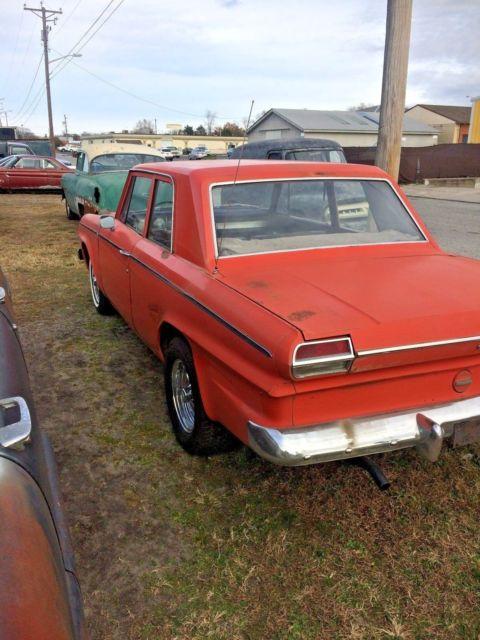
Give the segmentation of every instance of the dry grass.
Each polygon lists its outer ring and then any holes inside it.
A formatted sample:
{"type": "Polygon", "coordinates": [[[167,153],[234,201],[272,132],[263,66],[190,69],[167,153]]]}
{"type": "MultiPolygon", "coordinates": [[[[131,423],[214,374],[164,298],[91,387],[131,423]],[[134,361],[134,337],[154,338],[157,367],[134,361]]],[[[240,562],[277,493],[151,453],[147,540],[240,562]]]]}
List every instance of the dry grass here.
{"type": "Polygon", "coordinates": [[[171,437],[163,395],[161,366],[118,317],[106,319],[96,315],[90,303],[85,269],[76,259],[75,223],[67,222],[58,196],[0,196],[1,263],[10,280],[41,422],[52,439],[61,472],[61,482],[74,543],[89,625],[93,639],[230,640],[405,639],[478,639],[480,634],[480,460],[478,448],[446,452],[435,466],[406,451],[385,457],[382,463],[394,486],[383,495],[359,469],[336,464],[297,469],[278,469],[242,451],[205,460],[188,457],[171,437]]]}

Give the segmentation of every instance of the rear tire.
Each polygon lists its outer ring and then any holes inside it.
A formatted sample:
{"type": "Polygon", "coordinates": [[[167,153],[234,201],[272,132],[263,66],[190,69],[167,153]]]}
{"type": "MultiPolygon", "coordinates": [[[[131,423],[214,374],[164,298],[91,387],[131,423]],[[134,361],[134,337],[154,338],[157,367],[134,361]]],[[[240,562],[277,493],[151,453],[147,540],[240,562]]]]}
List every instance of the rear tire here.
{"type": "Polygon", "coordinates": [[[111,315],[114,313],[114,309],[107,297],[103,294],[98,285],[94,271],[92,262],[90,259],[89,266],[89,280],[92,299],[94,306],[99,314],[104,315],[111,315]]]}
{"type": "Polygon", "coordinates": [[[238,440],[220,424],[210,420],[205,412],[199,390],[192,353],[188,344],[183,338],[176,337],[169,342],[165,352],[165,388],[168,410],[174,434],[180,445],[188,452],[195,455],[212,455],[232,450],[239,445],[238,440]]]}

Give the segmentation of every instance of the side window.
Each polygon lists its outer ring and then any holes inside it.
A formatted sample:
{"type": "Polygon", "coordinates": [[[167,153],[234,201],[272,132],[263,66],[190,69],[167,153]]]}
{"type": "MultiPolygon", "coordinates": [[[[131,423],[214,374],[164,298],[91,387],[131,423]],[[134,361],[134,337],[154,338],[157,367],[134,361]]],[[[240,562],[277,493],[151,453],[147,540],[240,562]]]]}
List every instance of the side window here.
{"type": "Polygon", "coordinates": [[[143,235],[151,185],[152,181],[150,178],[140,177],[134,178],[133,187],[130,192],[130,196],[128,204],[126,208],[124,222],[138,233],[143,235]]]}
{"type": "Polygon", "coordinates": [[[23,154],[27,154],[31,153],[26,148],[21,146],[14,145],[11,147],[11,151],[12,155],[15,154],[19,154],[19,155],[23,154]]]}
{"type": "Polygon", "coordinates": [[[155,191],[147,238],[171,250],[172,246],[172,229],[173,207],[173,186],[171,182],[157,180],[155,186],[155,191]]]}
{"type": "Polygon", "coordinates": [[[56,169],[55,165],[50,161],[46,159],[42,159],[42,161],[41,162],[44,169],[56,169]]]}
{"type": "Polygon", "coordinates": [[[28,157],[24,157],[19,160],[16,164],[16,168],[38,169],[40,168],[40,160],[32,157],[26,158],[28,157]]]}
{"type": "Polygon", "coordinates": [[[282,160],[282,151],[271,151],[270,153],[269,151],[268,158],[270,160],[282,160]]]}

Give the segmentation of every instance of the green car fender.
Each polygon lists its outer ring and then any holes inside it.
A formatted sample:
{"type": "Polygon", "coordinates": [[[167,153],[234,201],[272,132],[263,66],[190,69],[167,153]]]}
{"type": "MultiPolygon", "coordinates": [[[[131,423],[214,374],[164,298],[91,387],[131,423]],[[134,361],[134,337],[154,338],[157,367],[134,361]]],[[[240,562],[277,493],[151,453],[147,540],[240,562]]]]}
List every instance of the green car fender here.
{"type": "Polygon", "coordinates": [[[82,213],[86,203],[89,203],[97,211],[103,209],[115,212],[128,174],[128,170],[119,170],[117,171],[110,171],[96,174],[92,174],[77,172],[73,174],[67,174],[62,179],[62,186],[68,206],[77,214],[82,213]]]}

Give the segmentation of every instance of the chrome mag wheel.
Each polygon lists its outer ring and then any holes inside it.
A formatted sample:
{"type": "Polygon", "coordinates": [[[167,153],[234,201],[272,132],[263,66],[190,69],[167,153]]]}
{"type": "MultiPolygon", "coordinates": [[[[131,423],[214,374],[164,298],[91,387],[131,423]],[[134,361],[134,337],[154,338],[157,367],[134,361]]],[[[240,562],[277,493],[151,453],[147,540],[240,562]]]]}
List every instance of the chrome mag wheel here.
{"type": "Polygon", "coordinates": [[[172,365],[171,374],[171,384],[173,403],[180,427],[187,434],[191,434],[195,426],[195,410],[192,385],[186,365],[181,359],[176,359],[172,365]]]}
{"type": "Polygon", "coordinates": [[[89,269],[89,276],[91,292],[94,305],[98,308],[100,304],[100,292],[96,278],[93,269],[92,263],[90,260],[89,269]]]}

